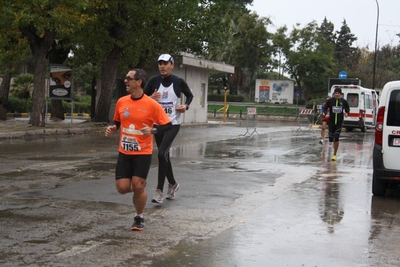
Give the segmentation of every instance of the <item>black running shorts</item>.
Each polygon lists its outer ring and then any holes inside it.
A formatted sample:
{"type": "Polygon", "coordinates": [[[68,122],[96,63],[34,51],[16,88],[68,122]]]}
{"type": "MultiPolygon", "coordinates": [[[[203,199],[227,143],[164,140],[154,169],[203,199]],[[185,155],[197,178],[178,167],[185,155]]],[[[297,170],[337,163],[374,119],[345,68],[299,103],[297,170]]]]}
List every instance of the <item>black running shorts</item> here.
{"type": "Polygon", "coordinates": [[[116,169],[116,180],[124,178],[128,178],[131,179],[134,175],[141,178],[146,179],[151,165],[151,159],[152,155],[127,155],[120,153],[119,154],[116,169]]]}

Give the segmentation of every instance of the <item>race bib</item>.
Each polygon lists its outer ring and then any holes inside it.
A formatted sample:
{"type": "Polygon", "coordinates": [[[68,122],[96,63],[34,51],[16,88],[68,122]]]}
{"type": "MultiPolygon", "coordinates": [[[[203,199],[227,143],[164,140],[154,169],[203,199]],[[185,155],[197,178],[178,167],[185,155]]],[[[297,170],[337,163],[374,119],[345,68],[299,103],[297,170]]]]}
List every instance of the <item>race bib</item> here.
{"type": "Polygon", "coordinates": [[[342,113],[343,109],[343,107],[341,106],[332,106],[332,112],[335,113],[342,113]]]}
{"type": "Polygon", "coordinates": [[[174,109],[174,105],[173,102],[163,102],[159,103],[161,104],[166,114],[168,115],[172,114],[174,109]]]}
{"type": "Polygon", "coordinates": [[[135,137],[123,135],[121,139],[121,146],[123,149],[123,150],[128,152],[131,151],[140,151],[141,149],[141,148],[136,138],[135,137]]]}

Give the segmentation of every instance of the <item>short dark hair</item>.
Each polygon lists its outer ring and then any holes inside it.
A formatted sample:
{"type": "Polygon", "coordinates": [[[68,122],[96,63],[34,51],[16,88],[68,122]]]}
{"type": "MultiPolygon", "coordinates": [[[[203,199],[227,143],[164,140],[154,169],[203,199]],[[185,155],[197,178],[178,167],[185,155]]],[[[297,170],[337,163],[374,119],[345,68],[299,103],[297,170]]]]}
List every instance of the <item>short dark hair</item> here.
{"type": "Polygon", "coordinates": [[[147,74],[145,70],[141,69],[133,69],[130,71],[135,71],[135,73],[134,78],[139,79],[143,80],[142,81],[141,86],[141,88],[144,88],[147,82],[147,74]]]}

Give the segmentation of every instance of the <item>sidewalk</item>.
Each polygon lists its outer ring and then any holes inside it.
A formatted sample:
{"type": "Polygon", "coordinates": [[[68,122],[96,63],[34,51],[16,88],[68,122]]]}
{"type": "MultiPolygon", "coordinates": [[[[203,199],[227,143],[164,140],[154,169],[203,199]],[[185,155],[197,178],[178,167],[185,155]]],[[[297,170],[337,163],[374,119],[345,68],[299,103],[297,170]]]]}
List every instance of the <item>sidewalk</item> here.
{"type": "MultiPolygon", "coordinates": [[[[60,135],[69,135],[93,133],[99,132],[103,133],[107,125],[111,125],[113,123],[95,122],[90,121],[90,118],[83,119],[74,117],[71,123],[71,118],[66,117],[65,121],[56,121],[48,120],[43,128],[29,125],[29,117],[16,117],[14,118],[10,118],[4,121],[0,120],[0,140],[5,139],[14,139],[23,138],[31,136],[60,135]]],[[[236,122],[224,122],[216,120],[211,120],[206,123],[194,124],[182,124],[182,127],[188,126],[211,125],[235,125],[236,122]]]]}
{"type": "MultiPolygon", "coordinates": [[[[100,132],[104,132],[106,126],[113,123],[97,122],[92,122],[88,116],[84,118],[78,115],[73,117],[72,122],[70,117],[66,117],[64,121],[53,121],[48,119],[44,127],[39,127],[28,125],[29,117],[17,117],[9,118],[4,121],[0,120],[0,140],[9,139],[15,139],[35,136],[58,135],[67,135],[84,134],[100,132]]],[[[245,118],[233,117],[228,118],[226,122],[223,122],[222,118],[213,116],[209,114],[207,122],[191,124],[182,124],[182,127],[186,127],[205,126],[205,125],[232,126],[245,127],[247,122],[245,118]]],[[[297,122],[291,118],[287,117],[278,117],[280,116],[265,118],[262,116],[258,116],[258,122],[260,127],[270,123],[292,123],[296,124],[297,122]]],[[[248,128],[254,128],[253,123],[248,128]]]]}
{"type": "Polygon", "coordinates": [[[82,134],[99,131],[104,131],[104,127],[108,124],[104,123],[95,123],[90,121],[90,119],[74,118],[67,118],[63,121],[56,121],[48,120],[44,127],[39,127],[28,125],[29,119],[28,117],[16,117],[14,118],[10,118],[4,121],[0,119],[0,139],[14,139],[37,135],[41,136],[46,135],[55,135],[82,134]]]}
{"type": "MultiPolygon", "coordinates": [[[[29,117],[29,113],[7,113],[6,116],[8,118],[27,118],[29,117]]],[[[84,113],[73,113],[73,116],[76,117],[85,118],[89,118],[90,116],[90,114],[84,113]]],[[[71,113],[65,113],[65,116],[71,116],[71,113]]],[[[48,116],[51,116],[50,112],[49,114],[48,112],[48,116]]]]}

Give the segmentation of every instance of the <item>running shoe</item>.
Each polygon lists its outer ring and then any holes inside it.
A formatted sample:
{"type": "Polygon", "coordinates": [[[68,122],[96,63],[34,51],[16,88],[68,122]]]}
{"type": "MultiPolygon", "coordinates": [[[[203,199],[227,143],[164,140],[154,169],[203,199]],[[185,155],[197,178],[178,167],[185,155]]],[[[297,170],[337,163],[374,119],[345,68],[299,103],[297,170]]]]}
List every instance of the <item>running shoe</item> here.
{"type": "Polygon", "coordinates": [[[157,203],[161,204],[163,201],[163,194],[160,189],[157,189],[155,194],[153,198],[152,197],[152,201],[153,203],[157,203]]]}
{"type": "Polygon", "coordinates": [[[179,183],[177,182],[176,181],[175,185],[169,184],[168,186],[167,197],[165,198],[170,199],[174,199],[175,195],[175,192],[178,191],[179,187],[179,183]]]}
{"type": "Polygon", "coordinates": [[[140,216],[135,216],[134,219],[134,223],[132,225],[132,231],[143,231],[144,229],[144,218],[138,217],[140,216]]]}
{"type": "Polygon", "coordinates": [[[324,144],[324,140],[322,138],[319,142],[319,144],[323,145],[324,144]]]}
{"type": "Polygon", "coordinates": [[[336,155],[332,155],[332,160],[331,158],[332,161],[336,161],[336,155]]]}

